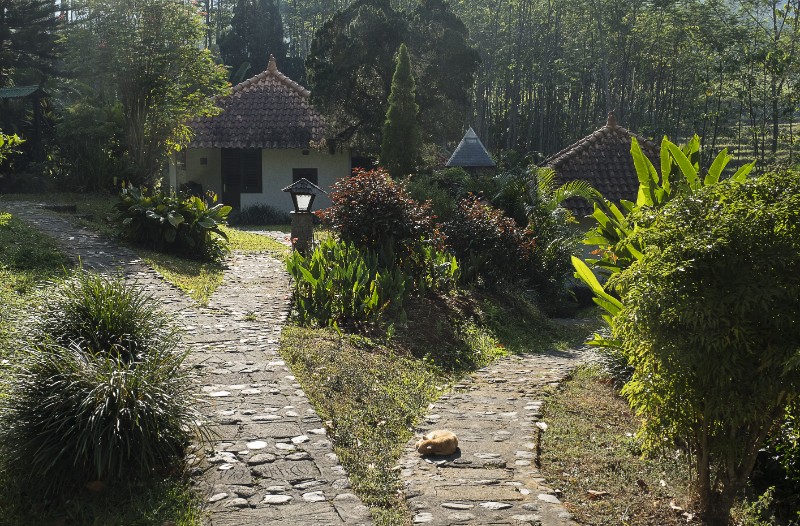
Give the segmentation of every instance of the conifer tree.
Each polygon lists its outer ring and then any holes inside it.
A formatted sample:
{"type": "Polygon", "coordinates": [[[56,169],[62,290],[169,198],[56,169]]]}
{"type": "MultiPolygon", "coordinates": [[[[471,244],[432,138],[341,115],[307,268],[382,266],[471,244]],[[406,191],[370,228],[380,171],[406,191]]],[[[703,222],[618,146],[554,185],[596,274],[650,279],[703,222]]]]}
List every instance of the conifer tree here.
{"type": "Polygon", "coordinates": [[[226,65],[230,67],[231,81],[236,83],[266,70],[270,54],[275,56],[280,67],[287,54],[287,47],[284,41],[283,27],[277,0],[238,0],[234,6],[230,31],[223,35],[219,43],[221,54],[226,65]]]}
{"type": "Polygon", "coordinates": [[[57,36],[58,21],[56,17],[56,6],[52,0],[0,0],[0,88],[9,86],[13,77],[21,72],[27,75],[21,81],[32,84],[44,82],[48,74],[52,73],[57,36]]]}
{"type": "Polygon", "coordinates": [[[415,81],[412,73],[409,55],[405,44],[401,44],[397,57],[396,68],[392,82],[390,95],[388,100],[389,104],[384,125],[381,149],[381,162],[394,178],[412,173],[419,158],[421,141],[421,134],[417,119],[419,108],[416,102],[415,87],[415,81]]]}

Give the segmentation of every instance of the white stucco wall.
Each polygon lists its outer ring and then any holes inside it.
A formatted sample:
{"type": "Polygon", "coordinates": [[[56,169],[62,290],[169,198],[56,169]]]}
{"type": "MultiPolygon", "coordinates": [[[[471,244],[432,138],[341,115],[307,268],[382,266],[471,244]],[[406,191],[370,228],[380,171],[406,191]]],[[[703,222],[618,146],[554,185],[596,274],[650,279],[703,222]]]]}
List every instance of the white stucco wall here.
{"type": "MultiPolygon", "coordinates": [[[[282,189],[291,184],[293,169],[310,168],[317,168],[319,186],[328,192],[336,179],[349,176],[351,167],[350,153],[346,150],[332,154],[325,151],[287,149],[283,150],[263,149],[262,154],[262,193],[241,193],[241,208],[263,203],[287,211],[293,210],[291,199],[288,193],[283,193],[282,189]]],[[[174,155],[170,167],[169,179],[170,186],[177,189],[181,184],[192,181],[202,184],[204,190],[212,190],[221,196],[221,151],[217,149],[188,149],[186,157],[186,171],[177,169],[174,155]],[[206,164],[201,164],[202,158],[206,158],[206,164]]],[[[329,206],[331,201],[325,196],[318,196],[314,202],[314,210],[329,206]]]]}
{"type": "MultiPolygon", "coordinates": [[[[258,204],[266,204],[287,211],[293,210],[291,198],[288,193],[281,192],[283,188],[292,184],[292,170],[303,168],[316,168],[318,172],[318,182],[320,187],[329,193],[331,185],[338,179],[350,175],[350,158],[349,151],[339,152],[331,154],[326,151],[307,150],[307,155],[302,154],[303,150],[272,150],[264,149],[262,153],[262,160],[263,194],[241,194],[241,208],[258,204]]],[[[318,196],[315,200],[313,206],[315,210],[329,206],[330,202],[327,196],[318,196]]]]}
{"type": "Polygon", "coordinates": [[[172,155],[169,169],[170,183],[171,188],[177,190],[181,184],[191,181],[201,184],[204,191],[211,190],[219,195],[222,191],[221,182],[221,153],[220,149],[194,148],[186,149],[186,165],[184,171],[178,168],[176,161],[180,153],[172,155]]]}

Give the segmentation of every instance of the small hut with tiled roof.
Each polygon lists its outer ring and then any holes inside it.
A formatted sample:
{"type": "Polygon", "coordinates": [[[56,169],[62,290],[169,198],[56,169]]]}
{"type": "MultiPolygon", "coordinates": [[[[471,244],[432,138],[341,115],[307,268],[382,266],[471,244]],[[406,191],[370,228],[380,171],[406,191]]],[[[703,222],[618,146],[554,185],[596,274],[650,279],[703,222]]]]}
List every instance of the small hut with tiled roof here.
{"type": "Polygon", "coordinates": [[[194,135],[187,149],[176,156],[170,168],[170,184],[175,188],[186,185],[216,192],[223,203],[239,208],[264,204],[288,211],[292,209],[291,199],[281,190],[303,177],[327,190],[338,178],[349,176],[351,162],[348,148],[334,151],[324,148],[325,124],[323,117],[309,102],[310,91],[279,72],[275,59],[271,56],[267,70],[233,87],[230,94],[216,100],[221,112],[216,116],[195,118],[188,124],[194,135]]]}
{"type": "MultiPolygon", "coordinates": [[[[636,138],[645,154],[657,168],[660,166],[658,146],[618,125],[612,112],[608,117],[606,125],[547,159],[541,165],[554,169],[559,184],[574,180],[582,180],[588,182],[607,199],[617,203],[622,199],[635,201],[638,193],[639,184],[630,150],[632,137],[636,138]]],[[[564,203],[577,217],[583,217],[592,213],[593,209],[592,204],[581,198],[573,198],[564,203]]]]}
{"type": "Polygon", "coordinates": [[[467,169],[485,170],[494,168],[496,164],[472,128],[470,127],[446,164],[447,167],[461,167],[467,169]]]}

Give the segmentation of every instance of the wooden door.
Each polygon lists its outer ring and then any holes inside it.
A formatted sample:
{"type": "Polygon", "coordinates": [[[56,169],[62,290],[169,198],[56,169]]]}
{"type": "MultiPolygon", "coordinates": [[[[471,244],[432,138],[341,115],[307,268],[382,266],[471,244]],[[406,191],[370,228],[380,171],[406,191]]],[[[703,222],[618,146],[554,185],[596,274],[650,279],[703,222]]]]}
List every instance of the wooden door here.
{"type": "Polygon", "coordinates": [[[240,150],[236,149],[222,149],[221,156],[221,166],[222,188],[221,202],[236,209],[240,209],[241,199],[241,187],[242,183],[241,162],[240,150]]]}

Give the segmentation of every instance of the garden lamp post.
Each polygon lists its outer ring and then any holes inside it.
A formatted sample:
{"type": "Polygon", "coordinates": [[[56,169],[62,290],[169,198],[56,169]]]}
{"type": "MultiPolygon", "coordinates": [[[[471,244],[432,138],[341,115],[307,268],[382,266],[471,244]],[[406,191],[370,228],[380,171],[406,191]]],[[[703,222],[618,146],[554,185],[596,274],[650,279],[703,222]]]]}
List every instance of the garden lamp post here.
{"type": "Polygon", "coordinates": [[[311,209],[315,196],[327,193],[316,185],[304,178],[302,178],[282,190],[285,192],[289,192],[292,198],[294,207],[294,211],[290,213],[291,217],[291,236],[293,247],[301,253],[307,253],[312,244],[313,238],[313,218],[311,209]]]}

